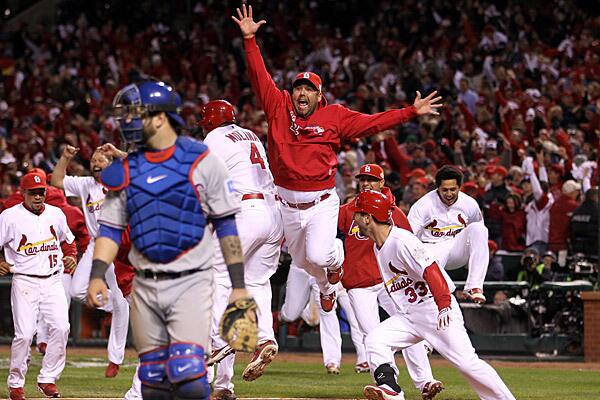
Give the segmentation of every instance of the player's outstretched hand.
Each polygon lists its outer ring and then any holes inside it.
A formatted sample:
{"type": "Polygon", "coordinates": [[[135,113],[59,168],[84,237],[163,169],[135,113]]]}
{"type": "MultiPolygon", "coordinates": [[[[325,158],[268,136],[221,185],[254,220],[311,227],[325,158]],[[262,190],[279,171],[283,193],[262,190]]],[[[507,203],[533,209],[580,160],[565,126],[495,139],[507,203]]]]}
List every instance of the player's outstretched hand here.
{"type": "Polygon", "coordinates": [[[12,265],[5,261],[1,261],[0,264],[0,276],[3,276],[9,273],[11,268],[14,265],[12,265]]]}
{"type": "Polygon", "coordinates": [[[437,91],[434,91],[424,98],[421,98],[421,94],[418,90],[416,93],[416,97],[413,104],[416,110],[418,116],[430,114],[433,115],[439,115],[437,109],[443,107],[443,103],[439,103],[442,98],[441,96],[434,97],[437,93],[437,91]]]}
{"type": "Polygon", "coordinates": [[[104,154],[104,155],[110,159],[115,158],[122,159],[126,158],[128,154],[125,152],[116,148],[112,143],[106,143],[98,147],[98,150],[104,154]]]}
{"type": "Polygon", "coordinates": [[[438,322],[437,326],[437,330],[445,330],[450,324],[451,319],[450,315],[451,309],[450,307],[446,307],[439,311],[437,322],[438,322]]]}
{"type": "Polygon", "coordinates": [[[245,7],[247,6],[244,2],[241,7],[236,9],[238,18],[234,16],[231,17],[239,26],[243,36],[246,40],[254,37],[261,25],[266,24],[266,20],[261,20],[257,22],[253,21],[252,6],[245,7]]]}
{"type": "Polygon", "coordinates": [[[102,279],[98,278],[94,278],[90,280],[88,289],[87,300],[88,305],[96,308],[104,306],[107,302],[108,296],[108,292],[106,284],[102,279]]]}

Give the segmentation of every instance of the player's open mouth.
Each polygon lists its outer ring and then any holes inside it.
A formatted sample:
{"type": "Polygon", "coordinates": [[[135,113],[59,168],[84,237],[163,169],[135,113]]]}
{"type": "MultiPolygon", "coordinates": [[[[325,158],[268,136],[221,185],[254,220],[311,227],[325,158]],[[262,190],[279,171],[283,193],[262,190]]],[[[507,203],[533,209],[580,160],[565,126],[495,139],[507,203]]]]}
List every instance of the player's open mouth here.
{"type": "Polygon", "coordinates": [[[308,108],[309,107],[309,103],[308,100],[304,99],[300,99],[297,101],[298,107],[298,109],[304,110],[308,108]]]}

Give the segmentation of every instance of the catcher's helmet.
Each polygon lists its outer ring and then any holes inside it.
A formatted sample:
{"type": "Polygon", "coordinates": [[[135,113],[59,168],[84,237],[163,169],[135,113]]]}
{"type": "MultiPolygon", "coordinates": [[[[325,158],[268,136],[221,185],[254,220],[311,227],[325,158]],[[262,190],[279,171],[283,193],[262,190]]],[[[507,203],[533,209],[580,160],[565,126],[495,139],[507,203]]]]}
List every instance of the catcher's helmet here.
{"type": "Polygon", "coordinates": [[[115,96],[113,100],[113,115],[120,125],[121,131],[126,142],[141,142],[143,139],[143,118],[157,112],[164,112],[176,123],[182,126],[186,126],[179,113],[182,102],[180,97],[175,90],[163,82],[157,81],[145,81],[138,83],[128,85],[121,89],[115,96]]]}
{"type": "Polygon", "coordinates": [[[197,125],[202,128],[205,133],[207,133],[227,122],[232,123],[236,123],[236,116],[234,106],[226,100],[214,100],[209,102],[202,107],[200,118],[197,125]]]}
{"type": "Polygon", "coordinates": [[[385,222],[389,221],[391,214],[392,204],[386,196],[380,192],[369,190],[365,190],[358,195],[350,206],[350,210],[353,212],[363,212],[372,215],[378,222],[385,222]]]}

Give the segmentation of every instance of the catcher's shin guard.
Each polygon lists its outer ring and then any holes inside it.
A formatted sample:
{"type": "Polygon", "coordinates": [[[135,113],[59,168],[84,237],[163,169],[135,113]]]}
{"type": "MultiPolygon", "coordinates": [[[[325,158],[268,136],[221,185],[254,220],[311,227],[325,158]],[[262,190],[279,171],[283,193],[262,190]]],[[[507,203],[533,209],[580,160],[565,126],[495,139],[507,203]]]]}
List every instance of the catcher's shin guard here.
{"type": "Polygon", "coordinates": [[[168,358],[168,348],[164,346],[139,355],[140,365],[138,372],[138,376],[142,384],[141,390],[143,399],[171,400],[171,384],[167,377],[166,366],[166,362],[168,358]]]}
{"type": "Polygon", "coordinates": [[[174,399],[208,399],[210,395],[210,387],[206,377],[207,373],[205,362],[205,354],[202,346],[192,343],[172,343],[169,347],[169,357],[166,364],[167,375],[172,386],[174,399]]]}

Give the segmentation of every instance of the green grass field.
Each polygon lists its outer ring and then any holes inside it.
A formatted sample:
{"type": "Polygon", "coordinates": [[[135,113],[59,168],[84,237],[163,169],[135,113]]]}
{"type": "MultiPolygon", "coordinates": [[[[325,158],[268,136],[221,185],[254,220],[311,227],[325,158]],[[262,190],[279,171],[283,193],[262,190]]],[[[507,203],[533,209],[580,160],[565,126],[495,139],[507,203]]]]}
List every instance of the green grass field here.
{"type": "MultiPolygon", "coordinates": [[[[345,356],[341,376],[327,375],[317,355],[313,357],[306,356],[311,362],[301,360],[295,361],[284,353],[267,370],[264,376],[253,382],[243,382],[240,378],[247,356],[236,366],[235,391],[239,397],[285,397],[362,399],[362,386],[371,383],[371,377],[367,374],[354,374],[352,358],[345,356]]],[[[600,399],[600,366],[596,365],[592,368],[583,364],[563,364],[501,363],[492,362],[494,366],[519,400],[530,399],[550,400],[557,399],[600,399]]],[[[93,398],[102,397],[121,397],[129,388],[134,370],[134,359],[128,359],[117,378],[111,379],[104,378],[105,358],[78,356],[69,356],[68,362],[59,384],[63,397],[93,398]]],[[[445,382],[446,389],[435,399],[457,400],[478,399],[459,373],[442,360],[432,360],[435,377],[445,382]]],[[[41,363],[41,357],[35,353],[30,367],[26,389],[29,398],[39,397],[35,387],[35,379],[41,363]]],[[[400,383],[405,390],[407,399],[421,399],[420,395],[410,382],[404,368],[401,367],[400,383]]],[[[6,374],[8,369],[7,354],[1,354],[0,363],[6,374]]]]}

